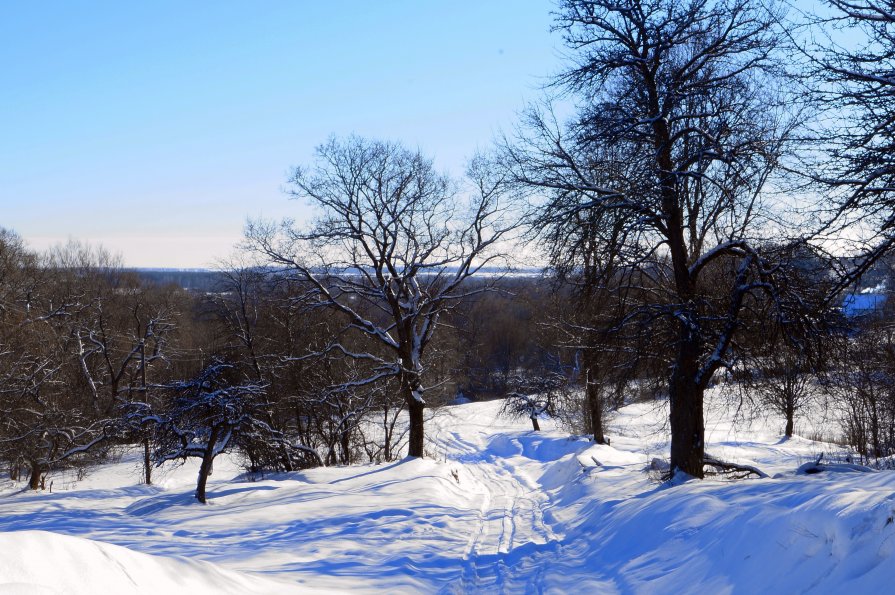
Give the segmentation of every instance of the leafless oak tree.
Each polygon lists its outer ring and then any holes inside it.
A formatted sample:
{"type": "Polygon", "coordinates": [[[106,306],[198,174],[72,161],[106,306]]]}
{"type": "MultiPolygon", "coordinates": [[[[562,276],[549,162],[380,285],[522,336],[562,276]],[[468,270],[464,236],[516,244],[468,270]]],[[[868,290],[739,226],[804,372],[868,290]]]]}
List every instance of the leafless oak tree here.
{"type": "Polygon", "coordinates": [[[600,232],[593,235],[604,260],[613,260],[615,272],[606,282],[627,292],[638,306],[625,316],[616,332],[635,328],[649,337],[668,366],[672,470],[703,477],[704,453],[703,395],[717,369],[730,365],[744,310],[755,300],[768,299],[782,305],[779,279],[786,271],[766,257],[762,242],[782,229],[767,186],[786,150],[796,121],[775,89],[784,37],[777,27],[779,15],[754,0],[566,0],[560,3],[557,28],[562,32],[574,64],[557,78],[558,87],[578,100],[578,115],[566,125],[545,109],[532,109],[517,138],[506,143],[506,160],[516,180],[543,196],[539,212],[549,218],[582,219],[600,226],[600,232]]]}
{"type": "Polygon", "coordinates": [[[464,289],[464,282],[500,256],[500,242],[513,226],[504,219],[500,179],[489,176],[485,167],[471,167],[472,190],[461,195],[452,179],[437,173],[429,159],[396,144],[352,137],[342,140],[332,139],[318,148],[316,164],[309,168],[297,168],[291,178],[293,198],[307,198],[321,213],[310,227],[298,230],[291,220],[277,226],[254,221],[247,228],[247,243],[283,273],[295,275],[309,286],[307,298],[317,306],[328,308],[346,321],[346,328],[364,336],[372,348],[358,352],[336,340],[325,350],[368,363],[371,371],[366,377],[352,382],[363,385],[395,377],[409,414],[409,456],[420,457],[424,455],[425,352],[439,324],[441,315],[474,289],[464,289]]]}

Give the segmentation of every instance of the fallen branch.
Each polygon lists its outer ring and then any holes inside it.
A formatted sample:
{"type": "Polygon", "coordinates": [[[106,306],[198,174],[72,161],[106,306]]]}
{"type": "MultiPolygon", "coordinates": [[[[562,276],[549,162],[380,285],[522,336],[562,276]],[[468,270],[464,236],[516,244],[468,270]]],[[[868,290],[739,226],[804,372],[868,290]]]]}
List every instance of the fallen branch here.
{"type": "Polygon", "coordinates": [[[703,462],[704,467],[711,467],[715,469],[714,471],[705,470],[706,475],[723,475],[731,479],[746,479],[753,475],[760,479],[770,477],[765,473],[756,467],[749,465],[743,465],[724,461],[708,455],[704,455],[703,462]]]}

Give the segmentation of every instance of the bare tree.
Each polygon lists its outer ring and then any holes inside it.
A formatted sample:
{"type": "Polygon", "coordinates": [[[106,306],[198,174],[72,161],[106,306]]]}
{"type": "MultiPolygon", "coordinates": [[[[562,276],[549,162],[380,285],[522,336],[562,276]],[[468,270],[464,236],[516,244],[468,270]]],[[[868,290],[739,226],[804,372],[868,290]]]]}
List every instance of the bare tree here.
{"type": "MultiPolygon", "coordinates": [[[[299,322],[288,288],[263,269],[251,266],[235,258],[221,265],[218,291],[209,297],[210,307],[223,332],[223,343],[240,372],[247,380],[269,386],[262,396],[266,401],[263,409],[265,422],[274,429],[285,431],[288,425],[285,412],[289,405],[289,393],[292,388],[292,376],[287,369],[296,344],[306,338],[304,325],[299,322]]],[[[247,453],[250,471],[257,471],[263,467],[273,467],[291,471],[292,467],[288,452],[284,449],[271,460],[261,452],[250,449],[247,453]]]]}
{"type": "MultiPolygon", "coordinates": [[[[760,301],[744,311],[742,329],[737,341],[737,367],[729,377],[728,394],[741,396],[755,408],[780,415],[785,419],[784,436],[793,436],[796,418],[810,404],[822,405],[825,393],[823,386],[829,385],[835,363],[846,339],[844,330],[846,325],[839,307],[830,307],[828,297],[837,280],[830,272],[827,260],[821,250],[803,245],[778,247],[779,252],[770,257],[788,270],[786,277],[780,280],[786,287],[777,290],[799,297],[801,312],[806,315],[800,320],[775,317],[773,310],[776,304],[760,301]]],[[[765,246],[766,252],[772,252],[773,246],[765,246]]]]}
{"type": "Polygon", "coordinates": [[[574,350],[578,361],[577,372],[584,387],[586,416],[590,431],[598,444],[607,443],[604,424],[607,394],[633,373],[636,368],[637,358],[624,357],[615,327],[626,314],[626,293],[617,285],[620,262],[619,254],[609,248],[617,244],[617,236],[625,229],[621,220],[607,221],[603,212],[579,201],[590,201],[584,194],[576,193],[563,199],[566,208],[554,209],[555,205],[543,208],[536,214],[532,228],[546,246],[560,293],[569,293],[563,298],[568,302],[554,321],[559,335],[559,346],[574,350]],[[570,210],[570,200],[578,204],[570,210]]]}
{"type": "Polygon", "coordinates": [[[539,417],[543,416],[556,417],[560,399],[568,388],[568,378],[558,372],[545,370],[538,374],[532,374],[522,378],[516,379],[514,390],[509,393],[501,410],[503,414],[512,417],[527,417],[531,422],[534,431],[540,431],[539,417]]]}
{"type": "Polygon", "coordinates": [[[215,457],[236,447],[244,448],[254,440],[269,444],[273,443],[298,452],[309,463],[300,467],[320,463],[317,452],[305,446],[291,443],[283,434],[270,427],[262,418],[265,404],[263,385],[247,383],[235,384],[227,376],[234,368],[222,362],[215,362],[202,371],[196,379],[169,385],[173,397],[166,409],[159,415],[148,413],[147,418],[157,423],[157,446],[155,457],[157,465],[167,461],[197,457],[201,460],[195,496],[200,503],[206,503],[206,486],[215,457]]]}
{"type": "MultiPolygon", "coordinates": [[[[169,368],[170,342],[177,329],[178,309],[183,306],[183,297],[178,289],[156,287],[146,284],[133,272],[123,270],[118,259],[102,249],[72,241],[51,251],[49,267],[71,278],[70,290],[78,296],[79,302],[68,322],[70,339],[77,371],[73,380],[89,399],[94,415],[104,428],[117,425],[117,409],[123,404],[134,404],[138,407],[147,406],[151,400],[149,386],[167,379],[165,375],[169,368]]],[[[126,438],[120,432],[126,428],[119,425],[115,433],[124,439],[133,439],[143,444],[144,482],[151,485],[152,478],[151,449],[152,430],[147,424],[127,427],[126,438]]]]}
{"type": "Polygon", "coordinates": [[[435,171],[431,162],[423,156],[394,144],[351,137],[344,140],[332,139],[318,148],[316,165],[307,169],[297,168],[291,179],[293,197],[309,199],[320,211],[320,217],[307,229],[299,230],[288,220],[279,227],[257,222],[248,225],[247,243],[285,273],[293,274],[309,286],[308,298],[318,306],[333,310],[346,321],[346,329],[360,334],[377,347],[355,352],[337,340],[325,350],[366,362],[372,367],[368,377],[351,382],[359,386],[395,377],[409,414],[409,456],[420,457],[424,455],[425,352],[439,324],[441,315],[472,290],[463,289],[465,281],[497,258],[500,241],[511,227],[503,219],[499,180],[489,178],[483,169],[471,168],[475,187],[468,202],[459,197],[451,180],[435,171]]]}
{"type": "Polygon", "coordinates": [[[758,364],[750,367],[751,376],[747,386],[755,392],[761,405],[784,417],[785,421],[784,435],[788,438],[793,436],[796,415],[806,406],[815,395],[817,388],[812,371],[804,355],[798,350],[784,344],[752,362],[758,364]]]}
{"type": "MultiPolygon", "coordinates": [[[[849,320],[851,331],[850,336],[839,343],[836,355],[840,358],[832,368],[824,387],[836,400],[845,438],[861,457],[869,460],[890,457],[895,453],[895,328],[892,324],[893,305],[889,303],[879,310],[849,320]]],[[[890,467],[890,461],[878,461],[890,467]]]]}
{"type": "Polygon", "coordinates": [[[843,268],[839,287],[844,288],[858,280],[881,257],[895,246],[895,111],[895,0],[826,0],[831,11],[814,18],[820,40],[810,54],[816,67],[810,72],[817,95],[830,109],[827,128],[820,131],[830,150],[828,159],[818,167],[819,177],[838,193],[831,219],[825,231],[838,240],[835,245],[840,248],[859,237],[863,254],[856,263],[849,261],[843,268]],[[848,40],[847,47],[838,42],[843,38],[848,40]]]}
{"type": "Polygon", "coordinates": [[[786,272],[762,252],[762,238],[782,231],[767,186],[786,150],[796,122],[775,90],[784,37],[776,26],[780,16],[754,0],[697,0],[685,3],[669,0],[566,0],[560,3],[557,25],[573,55],[574,64],[558,78],[557,85],[579,99],[578,115],[566,126],[546,111],[533,109],[518,138],[506,144],[506,158],[516,180],[548,196],[541,210],[555,217],[574,218],[583,214],[600,224],[600,252],[617,260],[616,272],[606,283],[622,289],[635,306],[616,329],[646,333],[668,365],[672,470],[703,478],[704,450],[703,394],[716,371],[729,365],[744,308],[754,300],[767,299],[784,306],[778,280],[786,272]]]}
{"type": "Polygon", "coordinates": [[[14,476],[18,476],[20,466],[27,464],[30,470],[29,488],[38,489],[42,484],[44,474],[56,465],[72,465],[74,459],[83,459],[88,446],[104,435],[104,425],[96,414],[91,402],[72,381],[72,342],[69,330],[70,320],[82,306],[83,288],[70,271],[53,267],[53,261],[44,261],[38,255],[28,252],[19,238],[11,232],[0,230],[0,413],[0,457],[10,463],[14,476]]]}

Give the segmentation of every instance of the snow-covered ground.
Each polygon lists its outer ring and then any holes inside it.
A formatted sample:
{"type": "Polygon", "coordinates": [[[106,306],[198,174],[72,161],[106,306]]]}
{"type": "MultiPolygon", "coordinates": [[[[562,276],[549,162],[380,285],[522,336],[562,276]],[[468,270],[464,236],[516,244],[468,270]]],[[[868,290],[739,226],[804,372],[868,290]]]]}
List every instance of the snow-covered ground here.
{"type": "Polygon", "coordinates": [[[708,452],[720,458],[757,466],[773,477],[735,482],[711,480],[665,485],[646,470],[651,458],[667,456],[666,412],[657,404],[632,405],[613,416],[610,446],[596,446],[581,438],[570,438],[547,422],[542,433],[531,432],[528,420],[512,421],[498,417],[499,401],[446,407],[429,424],[432,458],[380,465],[317,469],[250,482],[233,461],[219,460],[209,484],[209,504],[203,507],[192,499],[195,465],[164,469],[157,486],[140,485],[136,457],[95,469],[79,483],[67,476],[52,477],[53,492],[32,493],[10,483],[0,488],[0,593],[135,593],[446,592],[704,593],[889,592],[895,580],[895,472],[795,474],[796,467],[838,447],[801,438],[781,440],[782,421],[774,418],[731,422],[735,413],[716,403],[707,414],[708,452]]]}

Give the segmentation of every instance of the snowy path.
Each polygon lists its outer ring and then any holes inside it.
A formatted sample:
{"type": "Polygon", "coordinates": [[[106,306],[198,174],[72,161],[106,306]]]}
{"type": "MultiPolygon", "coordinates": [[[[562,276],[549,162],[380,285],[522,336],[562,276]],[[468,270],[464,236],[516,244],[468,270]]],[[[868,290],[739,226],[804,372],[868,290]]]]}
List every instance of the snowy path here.
{"type": "Polygon", "coordinates": [[[525,457],[527,447],[543,439],[530,431],[508,426],[507,420],[501,420],[493,409],[490,415],[479,415],[478,421],[450,416],[437,419],[436,444],[447,460],[461,464],[467,481],[473,483],[478,507],[477,522],[471,532],[462,556],[463,572],[461,585],[453,584],[448,590],[458,592],[541,592],[543,587],[538,581],[539,573],[532,574],[525,561],[536,553],[546,554],[555,550],[564,536],[548,518],[549,498],[524,467],[541,462],[525,457]],[[462,433],[450,428],[462,428],[462,433]]]}
{"type": "Polygon", "coordinates": [[[467,450],[456,449],[449,455],[455,460],[464,464],[466,470],[478,485],[481,491],[480,500],[479,525],[470,537],[464,557],[474,563],[482,556],[507,554],[516,546],[529,542],[541,544],[558,539],[551,527],[545,523],[543,507],[546,498],[526,475],[499,457],[493,456],[485,443],[476,449],[454,435],[457,444],[465,446],[467,450]]]}

